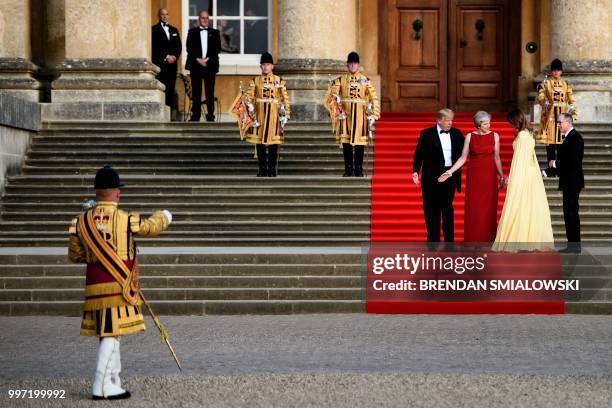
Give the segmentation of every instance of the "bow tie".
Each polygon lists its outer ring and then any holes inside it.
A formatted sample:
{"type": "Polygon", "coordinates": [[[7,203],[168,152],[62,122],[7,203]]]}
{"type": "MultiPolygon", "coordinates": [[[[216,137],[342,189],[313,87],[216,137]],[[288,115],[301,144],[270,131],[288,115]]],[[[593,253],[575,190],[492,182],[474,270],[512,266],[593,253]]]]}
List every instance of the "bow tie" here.
{"type": "Polygon", "coordinates": [[[167,23],[163,23],[162,21],[161,26],[164,27],[168,27],[168,24],[167,23]]]}
{"type": "Polygon", "coordinates": [[[209,28],[204,28],[200,27],[200,32],[203,31],[207,31],[208,29],[209,28]]]}
{"type": "Polygon", "coordinates": [[[450,134],[449,131],[440,130],[440,134],[445,134],[443,133],[450,134]]]}

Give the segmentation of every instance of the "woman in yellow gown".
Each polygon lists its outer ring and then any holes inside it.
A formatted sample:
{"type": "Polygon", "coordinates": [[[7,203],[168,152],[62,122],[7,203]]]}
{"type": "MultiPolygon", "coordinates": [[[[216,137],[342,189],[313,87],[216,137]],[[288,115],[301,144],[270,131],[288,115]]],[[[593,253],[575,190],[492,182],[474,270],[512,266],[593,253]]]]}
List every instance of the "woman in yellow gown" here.
{"type": "Polygon", "coordinates": [[[554,243],[551,219],[546,193],[535,151],[535,140],[530,130],[525,115],[518,109],[509,113],[508,121],[518,132],[513,144],[514,153],[508,178],[508,187],[500,221],[498,227],[495,241],[492,248],[495,251],[513,252],[522,251],[545,251],[554,250],[554,243]]]}

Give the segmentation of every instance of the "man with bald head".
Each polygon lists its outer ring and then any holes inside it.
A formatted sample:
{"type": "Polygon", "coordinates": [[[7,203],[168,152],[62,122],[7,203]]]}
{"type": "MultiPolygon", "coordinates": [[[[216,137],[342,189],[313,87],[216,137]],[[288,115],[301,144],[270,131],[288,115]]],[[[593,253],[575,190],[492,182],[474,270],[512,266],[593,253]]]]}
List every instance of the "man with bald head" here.
{"type": "Polygon", "coordinates": [[[152,27],[152,62],[161,69],[156,78],[165,85],[165,104],[171,108],[174,108],[174,98],[178,61],[182,50],[182,46],[179,33],[177,28],[169,24],[169,13],[165,8],[161,8],[158,13],[159,22],[152,27]]]}
{"type": "Polygon", "coordinates": [[[205,87],[207,112],[206,117],[206,121],[214,121],[214,97],[216,75],[219,70],[219,55],[221,48],[220,34],[218,30],[209,27],[209,15],[208,11],[201,11],[198,16],[198,26],[189,29],[186,43],[187,55],[186,68],[190,71],[192,86],[192,112],[191,121],[199,121],[201,115],[202,93],[202,80],[204,81],[205,87]]]}

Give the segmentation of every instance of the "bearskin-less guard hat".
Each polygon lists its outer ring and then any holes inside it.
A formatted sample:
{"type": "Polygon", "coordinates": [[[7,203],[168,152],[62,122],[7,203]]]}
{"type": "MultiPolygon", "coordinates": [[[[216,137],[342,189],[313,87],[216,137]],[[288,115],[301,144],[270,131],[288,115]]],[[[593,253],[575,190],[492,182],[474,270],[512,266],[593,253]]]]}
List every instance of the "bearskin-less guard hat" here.
{"type": "Polygon", "coordinates": [[[111,166],[107,165],[97,171],[94,182],[94,189],[105,189],[120,188],[124,186],[120,181],[119,175],[111,166]]]}
{"type": "Polygon", "coordinates": [[[347,57],[347,63],[360,63],[360,59],[359,54],[353,51],[354,52],[350,52],[347,57]]]}
{"type": "Polygon", "coordinates": [[[560,70],[558,71],[563,71],[562,61],[558,59],[554,59],[551,63],[550,67],[551,71],[560,70]]]}
{"type": "Polygon", "coordinates": [[[272,55],[268,52],[264,52],[261,56],[260,60],[260,64],[264,64],[267,63],[274,64],[272,55]]]}

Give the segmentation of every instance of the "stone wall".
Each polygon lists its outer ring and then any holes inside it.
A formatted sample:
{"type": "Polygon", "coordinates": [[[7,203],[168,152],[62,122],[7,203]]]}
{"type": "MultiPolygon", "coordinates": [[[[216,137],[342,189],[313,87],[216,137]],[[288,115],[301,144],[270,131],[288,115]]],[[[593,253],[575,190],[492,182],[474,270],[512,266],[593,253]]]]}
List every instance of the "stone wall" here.
{"type": "Polygon", "coordinates": [[[28,147],[32,136],[39,130],[41,121],[40,104],[16,98],[0,91],[0,194],[3,190],[7,176],[19,174],[28,147]]]}

